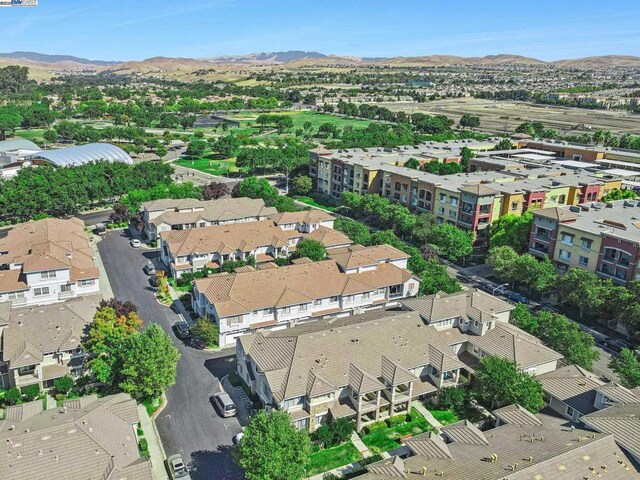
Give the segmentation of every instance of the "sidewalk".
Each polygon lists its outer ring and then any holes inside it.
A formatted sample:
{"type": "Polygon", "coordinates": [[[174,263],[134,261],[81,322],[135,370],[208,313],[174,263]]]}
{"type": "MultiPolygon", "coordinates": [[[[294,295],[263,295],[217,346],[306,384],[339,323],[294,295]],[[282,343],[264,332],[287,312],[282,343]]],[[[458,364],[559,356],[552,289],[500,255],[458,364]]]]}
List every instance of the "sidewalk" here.
{"type": "Polygon", "coordinates": [[[359,451],[363,458],[370,458],[373,454],[363,442],[356,432],[352,432],[350,439],[358,451],[359,451]]]}
{"type": "Polygon", "coordinates": [[[431,412],[418,401],[412,401],[412,407],[416,409],[419,413],[423,415],[427,421],[429,423],[435,427],[439,430],[443,425],[437,420],[433,416],[431,412]]]}
{"type": "Polygon", "coordinates": [[[147,440],[150,454],[150,458],[152,469],[154,480],[168,480],[168,477],[164,462],[166,457],[163,446],[158,433],[153,422],[149,416],[144,405],[140,404],[138,406],[138,413],[141,426],[144,432],[144,436],[147,440]]]}
{"type": "Polygon", "coordinates": [[[114,297],[114,296],[100,253],[98,249],[98,243],[103,239],[95,234],[91,239],[90,243],[95,255],[95,262],[98,268],[99,272],[100,292],[104,300],[105,299],[109,299],[114,297]]]}
{"type": "Polygon", "coordinates": [[[227,375],[221,379],[222,389],[230,396],[237,408],[237,417],[243,426],[247,424],[250,418],[251,409],[253,409],[253,404],[242,388],[243,387],[234,387],[229,380],[227,375]]]}

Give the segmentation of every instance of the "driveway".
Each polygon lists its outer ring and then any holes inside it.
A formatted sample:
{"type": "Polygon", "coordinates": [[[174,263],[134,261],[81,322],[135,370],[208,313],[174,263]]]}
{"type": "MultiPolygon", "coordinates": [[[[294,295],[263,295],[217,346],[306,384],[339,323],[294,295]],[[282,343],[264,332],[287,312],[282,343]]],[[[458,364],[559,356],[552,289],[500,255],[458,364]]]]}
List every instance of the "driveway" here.
{"type": "Polygon", "coordinates": [[[156,422],[167,456],[180,452],[190,465],[192,479],[242,479],[242,473],[231,459],[232,438],[242,430],[236,418],[221,419],[215,412],[209,401],[210,395],[221,390],[220,379],[235,368],[235,356],[229,351],[222,353],[209,353],[191,348],[176,337],[171,327],[180,317],[171,309],[158,303],[149,287],[148,280],[142,269],[147,261],[156,259],[158,251],[132,248],[129,244],[129,240],[122,231],[108,231],[98,246],[114,294],[118,299],[133,301],[138,307],[138,313],[145,321],[158,323],[171,337],[182,355],[177,367],[177,382],[167,393],[168,405],[160,414],[156,422]]]}

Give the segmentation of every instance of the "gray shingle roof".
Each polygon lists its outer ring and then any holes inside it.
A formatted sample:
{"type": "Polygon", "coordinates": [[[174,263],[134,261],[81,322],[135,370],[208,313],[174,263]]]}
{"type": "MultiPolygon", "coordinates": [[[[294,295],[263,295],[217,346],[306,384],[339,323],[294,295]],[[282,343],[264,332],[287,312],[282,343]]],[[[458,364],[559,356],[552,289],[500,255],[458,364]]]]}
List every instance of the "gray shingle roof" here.
{"type": "Polygon", "coordinates": [[[581,414],[585,415],[596,411],[594,404],[596,396],[596,389],[605,384],[595,375],[575,365],[570,365],[547,373],[537,376],[537,380],[541,382],[544,391],[559,400],[573,408],[581,414]]]}
{"type": "Polygon", "coordinates": [[[640,457],[640,403],[616,403],[602,410],[583,416],[581,419],[586,425],[602,433],[613,434],[617,443],[623,448],[638,458],[640,457]]]}

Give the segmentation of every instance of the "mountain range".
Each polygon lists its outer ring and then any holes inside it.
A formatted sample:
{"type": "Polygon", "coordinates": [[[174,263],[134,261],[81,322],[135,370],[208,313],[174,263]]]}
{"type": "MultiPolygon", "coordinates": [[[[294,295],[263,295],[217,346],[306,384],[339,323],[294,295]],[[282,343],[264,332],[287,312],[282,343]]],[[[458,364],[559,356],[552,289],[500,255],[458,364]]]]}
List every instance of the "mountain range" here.
{"type": "Polygon", "coordinates": [[[94,60],[68,55],[51,55],[32,52],[22,52],[0,53],[0,64],[20,64],[52,72],[75,70],[91,70],[112,72],[118,74],[181,71],[195,71],[201,69],[210,69],[221,66],[282,65],[294,67],[301,67],[315,65],[349,65],[356,66],[375,65],[408,66],[483,65],[555,65],[576,68],[597,68],[617,66],[640,67],[640,57],[634,56],[612,55],[560,60],[549,62],[525,56],[505,54],[489,55],[482,57],[467,57],[448,55],[381,57],[375,58],[329,55],[313,51],[293,51],[264,52],[241,55],[228,55],[200,58],[185,58],[155,57],[139,61],[116,61],[94,60]]]}

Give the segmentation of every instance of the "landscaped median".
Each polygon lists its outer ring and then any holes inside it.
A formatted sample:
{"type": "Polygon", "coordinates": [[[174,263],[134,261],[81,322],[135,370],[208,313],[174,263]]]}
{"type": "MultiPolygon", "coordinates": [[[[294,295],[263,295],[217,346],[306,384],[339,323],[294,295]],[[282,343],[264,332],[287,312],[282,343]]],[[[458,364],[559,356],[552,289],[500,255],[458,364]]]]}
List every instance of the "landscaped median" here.
{"type": "Polygon", "coordinates": [[[430,430],[435,431],[435,427],[428,423],[426,419],[415,409],[408,414],[397,415],[386,420],[369,425],[360,435],[363,442],[373,453],[381,453],[399,447],[401,439],[420,434],[430,430]]]}

